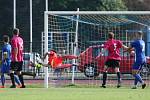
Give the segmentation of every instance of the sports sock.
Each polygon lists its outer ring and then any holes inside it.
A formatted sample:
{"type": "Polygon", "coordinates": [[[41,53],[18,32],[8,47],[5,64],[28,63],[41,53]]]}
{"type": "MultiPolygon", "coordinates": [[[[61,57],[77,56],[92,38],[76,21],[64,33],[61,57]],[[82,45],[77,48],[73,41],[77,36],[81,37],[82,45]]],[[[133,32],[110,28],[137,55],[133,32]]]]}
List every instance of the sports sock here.
{"type": "Polygon", "coordinates": [[[134,83],[135,87],[137,85],[138,81],[135,77],[134,83]]]}
{"type": "Polygon", "coordinates": [[[1,76],[2,87],[3,86],[5,85],[5,77],[3,73],[1,76]]]}
{"type": "Polygon", "coordinates": [[[138,83],[139,81],[142,85],[144,83],[140,75],[139,74],[135,74],[134,76],[136,81],[137,80],[138,83]]]}
{"type": "Polygon", "coordinates": [[[22,86],[24,86],[24,84],[23,75],[22,74],[18,75],[19,77],[20,83],[21,81],[22,86]]]}
{"type": "Polygon", "coordinates": [[[17,84],[20,85],[21,84],[18,77],[15,75],[14,74],[14,79],[17,84]]]}
{"type": "Polygon", "coordinates": [[[103,84],[101,85],[105,85],[106,83],[107,77],[107,73],[105,72],[103,72],[103,84]]]}
{"type": "Polygon", "coordinates": [[[12,82],[12,85],[15,86],[14,74],[15,73],[10,73],[10,77],[12,82]]]}
{"type": "Polygon", "coordinates": [[[121,83],[121,76],[120,72],[117,72],[118,82],[119,83],[121,83]]]}

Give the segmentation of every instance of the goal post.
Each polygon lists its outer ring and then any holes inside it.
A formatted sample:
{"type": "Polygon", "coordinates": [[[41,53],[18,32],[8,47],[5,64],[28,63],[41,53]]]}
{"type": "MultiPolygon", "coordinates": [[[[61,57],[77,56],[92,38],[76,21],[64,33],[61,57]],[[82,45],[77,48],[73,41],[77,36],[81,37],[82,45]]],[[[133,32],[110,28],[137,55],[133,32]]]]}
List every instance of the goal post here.
{"type": "MultiPolygon", "coordinates": [[[[44,53],[47,53],[48,51],[48,14],[44,14],[44,31],[45,35],[44,39],[45,37],[44,41],[45,39],[44,44],[44,53]]],[[[48,75],[49,77],[48,72],[48,67],[44,67],[44,74],[45,72],[44,81],[44,87],[47,88],[48,88],[48,75]]],[[[48,63],[48,59],[47,56],[44,62],[45,63],[47,64],[48,63]]]]}
{"type": "MultiPolygon", "coordinates": [[[[92,45],[103,44],[104,40],[105,42],[108,36],[105,34],[111,31],[115,33],[115,38],[121,40],[126,43],[130,42],[131,40],[130,35],[135,32],[140,31],[139,30],[144,32],[145,33],[145,37],[144,38],[146,42],[146,55],[150,55],[150,26],[150,11],[81,11],[77,10],[79,11],[45,11],[44,14],[44,27],[45,39],[44,44],[45,42],[44,48],[44,52],[48,52],[48,50],[52,49],[56,49],[56,51],[64,50],[68,52],[67,54],[73,53],[74,55],[78,55],[82,52],[86,50],[86,48],[87,48],[92,45]],[[49,33],[53,34],[52,41],[51,43],[52,47],[49,47],[49,42],[48,33],[49,33]],[[72,46],[74,46],[72,51],[72,46]]],[[[48,69],[46,66],[45,71],[44,85],[47,89],[48,87],[48,69]]],[[[94,55],[96,56],[98,51],[93,51],[94,55]]],[[[74,82],[74,74],[73,72],[72,82],[73,84],[74,82]]],[[[72,62],[75,63],[75,60],[72,62]]]]}

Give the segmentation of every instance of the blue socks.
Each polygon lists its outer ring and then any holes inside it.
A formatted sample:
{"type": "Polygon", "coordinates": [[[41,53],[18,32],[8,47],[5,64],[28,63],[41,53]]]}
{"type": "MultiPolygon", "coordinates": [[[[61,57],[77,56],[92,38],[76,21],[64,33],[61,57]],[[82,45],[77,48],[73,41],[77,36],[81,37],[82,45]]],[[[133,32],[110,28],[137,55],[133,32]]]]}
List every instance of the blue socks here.
{"type": "MultiPolygon", "coordinates": [[[[2,87],[3,86],[5,86],[5,77],[3,73],[1,76],[2,87]]],[[[21,84],[18,77],[15,75],[14,76],[14,80],[19,86],[21,84]]]]}
{"type": "Polygon", "coordinates": [[[15,75],[14,74],[14,79],[17,84],[20,85],[21,84],[18,77],[15,75]]]}
{"type": "Polygon", "coordinates": [[[132,76],[136,77],[135,78],[134,85],[138,85],[137,84],[139,81],[142,85],[143,81],[140,75],[141,74],[136,74],[132,76]]]}
{"type": "Polygon", "coordinates": [[[5,78],[3,73],[1,76],[2,87],[3,86],[5,85],[5,78]]]}

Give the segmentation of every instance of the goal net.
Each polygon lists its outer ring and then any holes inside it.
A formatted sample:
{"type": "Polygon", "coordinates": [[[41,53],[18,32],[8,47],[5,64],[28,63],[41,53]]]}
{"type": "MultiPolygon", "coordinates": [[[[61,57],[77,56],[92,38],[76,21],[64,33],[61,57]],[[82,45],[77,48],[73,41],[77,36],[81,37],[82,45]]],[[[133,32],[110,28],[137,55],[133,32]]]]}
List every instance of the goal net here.
{"type": "MultiPolygon", "coordinates": [[[[112,11],[107,12],[103,11],[46,11],[45,14],[45,25],[44,29],[45,37],[45,45],[43,50],[47,51],[53,49],[63,55],[72,54],[79,56],[79,58],[75,61],[65,60],[64,63],[77,63],[77,65],[79,65],[74,68],[70,68],[64,71],[64,72],[66,76],[63,76],[64,79],[66,79],[68,84],[71,83],[70,79],[77,84],[84,79],[84,84],[90,84],[99,85],[101,77],[101,75],[107,55],[107,50],[105,53],[102,48],[93,48],[90,46],[95,46],[104,44],[104,43],[107,39],[108,35],[107,33],[112,31],[115,35],[115,39],[118,39],[124,42],[122,43],[128,46],[129,46],[131,41],[134,36],[135,35],[131,33],[134,33],[138,31],[143,31],[144,33],[144,39],[146,42],[146,55],[148,56],[150,55],[149,51],[150,47],[149,41],[150,43],[150,35],[149,31],[150,19],[150,12],[147,11],[143,12],[137,11],[133,12],[127,11],[112,11]],[[74,78],[72,78],[72,75],[73,75],[74,78]],[[74,73],[72,74],[72,72],[76,72],[74,73]],[[80,80],[80,81],[76,81],[76,80],[80,80]]],[[[132,79],[131,72],[131,68],[134,61],[134,57],[131,54],[125,53],[121,49],[121,54],[122,58],[121,63],[120,70],[122,74],[122,78],[129,80],[130,79],[132,79]]],[[[110,77],[108,77],[109,82],[107,82],[111,85],[115,80],[111,82],[112,79],[116,79],[114,73],[113,69],[109,69],[110,77]]],[[[51,79],[53,79],[53,75],[52,74],[51,79]]],[[[127,84],[131,84],[128,81],[127,82],[127,84]]],[[[148,75],[147,73],[146,76],[148,75]]]]}

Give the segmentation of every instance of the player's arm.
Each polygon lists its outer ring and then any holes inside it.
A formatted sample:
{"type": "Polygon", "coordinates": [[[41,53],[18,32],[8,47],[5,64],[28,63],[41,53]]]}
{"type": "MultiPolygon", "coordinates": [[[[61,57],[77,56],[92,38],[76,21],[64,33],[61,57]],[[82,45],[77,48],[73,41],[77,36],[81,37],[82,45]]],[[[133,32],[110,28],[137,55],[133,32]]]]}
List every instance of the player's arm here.
{"type": "Polygon", "coordinates": [[[49,53],[48,52],[44,54],[43,59],[44,60],[47,56],[49,53]]]}
{"type": "Polygon", "coordinates": [[[124,45],[123,46],[124,52],[130,52],[134,50],[134,48],[130,46],[128,47],[124,45]]]}
{"type": "Polygon", "coordinates": [[[19,48],[15,47],[13,52],[14,52],[15,61],[18,61],[17,57],[18,53],[18,49],[19,48]]]}
{"type": "Polygon", "coordinates": [[[130,47],[125,46],[127,45],[122,45],[122,47],[125,51],[126,50],[130,47]]]}

